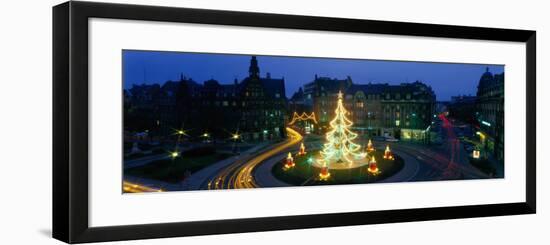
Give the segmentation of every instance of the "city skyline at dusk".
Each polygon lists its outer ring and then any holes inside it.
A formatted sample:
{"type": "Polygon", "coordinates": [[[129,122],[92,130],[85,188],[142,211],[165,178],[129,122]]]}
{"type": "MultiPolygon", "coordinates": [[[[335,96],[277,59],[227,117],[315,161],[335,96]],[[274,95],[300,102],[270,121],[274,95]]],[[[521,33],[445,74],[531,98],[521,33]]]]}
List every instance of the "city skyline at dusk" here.
{"type": "MultiPolygon", "coordinates": [[[[391,85],[420,81],[432,87],[436,95],[438,101],[449,101],[451,96],[464,95],[475,95],[479,78],[487,68],[494,74],[504,73],[504,65],[443,63],[349,59],[317,58],[274,56],[257,55],[261,76],[266,76],[267,72],[274,78],[285,78],[286,95],[288,98],[302,86],[307,83],[313,81],[315,76],[344,79],[349,75],[356,84],[379,83],[387,83],[391,85]]],[[[223,84],[230,84],[236,79],[240,81],[248,76],[248,68],[250,55],[226,54],[216,54],[152,51],[125,50],[123,54],[124,88],[128,90],[132,85],[162,83],[171,80],[179,80],[181,74],[201,84],[206,80],[213,79],[223,84]]]]}
{"type": "Polygon", "coordinates": [[[123,54],[124,109],[124,178],[123,189],[124,193],[325,185],[504,178],[504,66],[494,65],[412,62],[242,55],[185,53],[125,50],[123,54]]]}

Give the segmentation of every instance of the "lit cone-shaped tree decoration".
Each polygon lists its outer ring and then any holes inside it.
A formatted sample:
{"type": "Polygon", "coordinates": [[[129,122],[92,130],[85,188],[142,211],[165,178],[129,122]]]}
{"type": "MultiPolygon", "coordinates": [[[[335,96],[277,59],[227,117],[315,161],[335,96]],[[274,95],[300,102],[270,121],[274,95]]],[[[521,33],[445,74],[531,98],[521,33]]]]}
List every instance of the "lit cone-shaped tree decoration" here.
{"type": "Polygon", "coordinates": [[[385,149],[383,158],[386,159],[390,160],[394,160],[393,154],[392,153],[389,147],[389,145],[387,145],[385,149]]]}
{"type": "Polygon", "coordinates": [[[369,163],[368,168],[368,172],[374,175],[376,175],[380,173],[380,170],[378,169],[376,160],[374,156],[373,155],[369,163]]]}
{"type": "Polygon", "coordinates": [[[335,111],[335,117],[330,123],[330,131],[326,133],[326,141],[321,152],[320,151],[321,157],[320,162],[323,167],[329,167],[330,164],[339,163],[345,163],[352,164],[354,159],[364,159],[367,154],[361,151],[361,146],[353,142],[353,141],[358,135],[350,130],[350,129],[353,124],[346,116],[349,112],[344,108],[343,101],[343,94],[339,91],[338,96],[337,107],[335,111]]]}
{"type": "Polygon", "coordinates": [[[319,179],[324,181],[328,179],[329,179],[330,175],[330,172],[328,171],[328,167],[322,167],[320,172],[319,175],[319,179]]]}
{"type": "Polygon", "coordinates": [[[289,151],[287,158],[286,157],[286,162],[284,166],[285,169],[289,169],[294,167],[295,165],[294,160],[291,153],[289,151]]]}
{"type": "Polygon", "coordinates": [[[306,154],[305,147],[304,143],[302,142],[299,150],[298,155],[301,156],[306,154]]]}
{"type": "Polygon", "coordinates": [[[372,141],[369,139],[367,146],[367,152],[369,152],[369,153],[373,151],[374,151],[374,147],[372,141]]]}

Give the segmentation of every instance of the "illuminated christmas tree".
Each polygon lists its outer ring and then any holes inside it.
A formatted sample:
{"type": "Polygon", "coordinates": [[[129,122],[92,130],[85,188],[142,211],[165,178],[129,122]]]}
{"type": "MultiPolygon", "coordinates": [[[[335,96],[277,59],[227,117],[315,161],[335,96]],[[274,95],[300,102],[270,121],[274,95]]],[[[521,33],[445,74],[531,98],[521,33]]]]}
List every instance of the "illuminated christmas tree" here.
{"type": "Polygon", "coordinates": [[[366,158],[366,153],[361,151],[361,145],[354,143],[353,140],[357,138],[358,135],[350,130],[350,129],[353,124],[346,116],[348,113],[343,104],[343,94],[339,91],[337,105],[335,112],[335,118],[330,123],[331,130],[325,134],[327,142],[325,143],[321,152],[320,151],[321,157],[320,162],[323,167],[328,168],[330,164],[339,163],[345,163],[352,164],[354,160],[360,160],[366,158]]]}

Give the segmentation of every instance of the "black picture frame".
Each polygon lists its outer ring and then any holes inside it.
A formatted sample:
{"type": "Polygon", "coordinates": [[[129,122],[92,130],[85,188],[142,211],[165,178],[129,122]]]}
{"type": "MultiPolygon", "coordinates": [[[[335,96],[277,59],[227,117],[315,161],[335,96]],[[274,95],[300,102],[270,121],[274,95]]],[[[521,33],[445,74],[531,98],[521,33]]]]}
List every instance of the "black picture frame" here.
{"type": "Polygon", "coordinates": [[[68,243],[76,243],[201,235],[294,229],[401,222],[524,214],[532,214],[536,212],[536,37],[536,31],[426,24],[337,18],[226,11],[165,7],[69,1],[53,7],[53,237],[68,243]],[[526,119],[526,202],[480,205],[356,212],[240,219],[101,227],[89,227],[88,222],[88,79],[88,20],[93,17],[101,18],[206,24],[345,32],[468,39],[520,42],[526,44],[527,115],[526,119]]]}

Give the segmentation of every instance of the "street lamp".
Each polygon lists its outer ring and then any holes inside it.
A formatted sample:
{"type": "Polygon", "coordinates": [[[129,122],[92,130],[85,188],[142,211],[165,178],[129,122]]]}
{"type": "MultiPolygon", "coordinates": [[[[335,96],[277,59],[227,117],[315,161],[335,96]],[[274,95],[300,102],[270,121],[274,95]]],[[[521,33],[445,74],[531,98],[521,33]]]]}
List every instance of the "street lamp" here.
{"type": "Polygon", "coordinates": [[[178,135],[184,135],[187,133],[183,130],[177,130],[176,133],[178,135]]]}
{"type": "Polygon", "coordinates": [[[179,156],[179,153],[176,151],[172,152],[171,151],[170,155],[172,158],[173,159],[174,159],[179,156]]]}
{"type": "Polygon", "coordinates": [[[472,155],[474,159],[479,159],[480,157],[480,151],[478,150],[473,150],[472,155]]]}
{"type": "Polygon", "coordinates": [[[237,132],[232,134],[231,138],[233,139],[234,143],[233,148],[233,152],[237,154],[239,154],[238,140],[239,140],[241,136],[238,134],[238,130],[237,132]]]}

